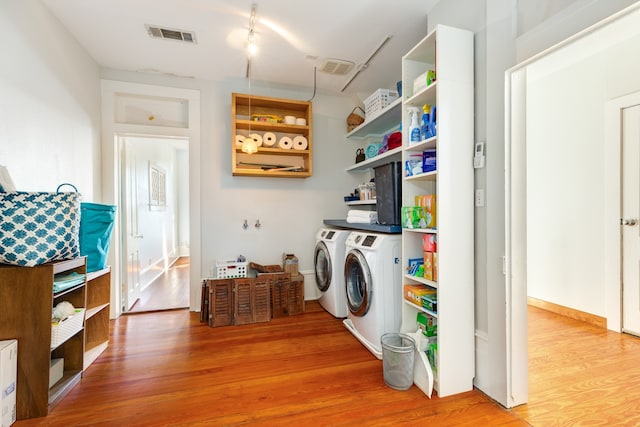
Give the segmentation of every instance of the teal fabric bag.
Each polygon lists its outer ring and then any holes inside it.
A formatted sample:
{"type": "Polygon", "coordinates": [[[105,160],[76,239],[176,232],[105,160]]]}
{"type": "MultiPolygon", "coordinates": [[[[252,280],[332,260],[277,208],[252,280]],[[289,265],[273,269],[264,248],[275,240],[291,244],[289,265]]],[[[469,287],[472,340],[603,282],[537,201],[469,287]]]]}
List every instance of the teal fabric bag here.
{"type": "Polygon", "coordinates": [[[53,261],[78,258],[79,254],[78,231],[80,220],[80,213],[79,209],[81,196],[76,192],[68,193],[58,192],[54,193],[38,192],[10,192],[0,194],[0,263],[14,265],[30,267],[53,261]]]}
{"type": "Polygon", "coordinates": [[[116,211],[116,206],[93,203],[82,202],[80,206],[81,211],[79,236],[80,250],[80,254],[87,257],[87,273],[105,268],[110,245],[110,240],[115,221],[116,211]]]}

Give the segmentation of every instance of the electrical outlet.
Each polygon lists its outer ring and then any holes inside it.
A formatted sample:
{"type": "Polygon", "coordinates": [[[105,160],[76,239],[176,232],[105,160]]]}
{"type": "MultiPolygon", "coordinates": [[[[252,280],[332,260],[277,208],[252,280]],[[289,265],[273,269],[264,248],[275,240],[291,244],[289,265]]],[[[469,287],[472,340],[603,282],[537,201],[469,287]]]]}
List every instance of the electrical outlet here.
{"type": "Polygon", "coordinates": [[[485,203],[485,200],[484,189],[476,189],[475,192],[475,206],[478,207],[483,207],[485,203]]]}

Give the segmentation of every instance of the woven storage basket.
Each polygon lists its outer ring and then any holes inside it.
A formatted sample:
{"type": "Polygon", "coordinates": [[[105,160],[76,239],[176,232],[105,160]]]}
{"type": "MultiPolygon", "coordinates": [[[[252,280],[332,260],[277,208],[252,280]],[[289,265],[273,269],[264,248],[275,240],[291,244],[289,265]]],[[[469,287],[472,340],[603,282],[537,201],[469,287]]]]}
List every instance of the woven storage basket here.
{"type": "Polygon", "coordinates": [[[357,106],[356,106],[348,116],[347,119],[347,128],[348,132],[350,132],[364,122],[365,120],[363,117],[355,113],[357,109],[358,109],[364,113],[364,111],[361,107],[357,106]]]}
{"type": "Polygon", "coordinates": [[[52,325],[51,334],[51,349],[55,348],[62,344],[82,329],[85,317],[85,308],[76,308],[74,314],[52,325]]]}

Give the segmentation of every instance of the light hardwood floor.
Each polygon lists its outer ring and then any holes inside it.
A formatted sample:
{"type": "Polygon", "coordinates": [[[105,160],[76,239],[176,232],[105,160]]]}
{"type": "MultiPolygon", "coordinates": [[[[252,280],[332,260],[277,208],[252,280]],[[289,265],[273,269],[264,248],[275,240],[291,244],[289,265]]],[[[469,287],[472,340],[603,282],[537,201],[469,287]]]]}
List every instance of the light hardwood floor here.
{"type": "Polygon", "coordinates": [[[165,272],[158,277],[153,282],[140,292],[140,298],[129,311],[129,313],[138,313],[152,311],[176,309],[189,307],[189,267],[190,269],[189,257],[181,257],[165,272]]]}
{"type": "Polygon", "coordinates": [[[308,302],[305,314],[272,320],[268,323],[211,328],[199,322],[199,314],[184,310],[157,312],[123,317],[111,322],[111,346],[85,373],[81,382],[47,417],[16,422],[15,427],[43,425],[60,426],[233,426],[237,425],[330,426],[384,426],[405,425],[436,426],[499,426],[640,425],[640,343],[638,338],[617,334],[531,307],[529,311],[530,333],[530,403],[511,410],[505,410],[478,390],[440,399],[436,395],[431,400],[415,387],[407,391],[395,391],[383,383],[381,361],[376,359],[335,319],[314,302],[308,302]]]}

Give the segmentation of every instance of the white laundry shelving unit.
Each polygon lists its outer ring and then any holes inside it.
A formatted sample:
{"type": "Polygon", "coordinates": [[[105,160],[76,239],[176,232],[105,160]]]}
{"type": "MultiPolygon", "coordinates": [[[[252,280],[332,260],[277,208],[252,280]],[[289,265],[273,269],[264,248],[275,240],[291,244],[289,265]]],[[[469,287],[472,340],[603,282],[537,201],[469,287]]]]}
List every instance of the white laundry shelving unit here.
{"type": "Polygon", "coordinates": [[[403,300],[401,331],[414,333],[417,329],[416,316],[421,311],[436,319],[438,325],[437,352],[434,369],[434,387],[440,397],[472,390],[475,373],[474,328],[474,201],[473,197],[474,97],[473,32],[439,25],[402,58],[403,99],[402,104],[402,129],[409,129],[410,123],[407,107],[417,107],[422,111],[423,104],[436,105],[437,136],[417,144],[409,145],[408,132],[403,132],[403,163],[412,155],[435,147],[437,155],[437,171],[402,178],[403,206],[415,206],[415,195],[436,194],[436,229],[402,229],[403,262],[406,268],[409,259],[423,257],[422,238],[424,234],[435,234],[437,238],[437,282],[402,272],[402,284],[415,284],[437,290],[437,313],[403,300]],[[436,70],[436,81],[417,93],[413,93],[413,80],[429,69],[436,70]]]}

